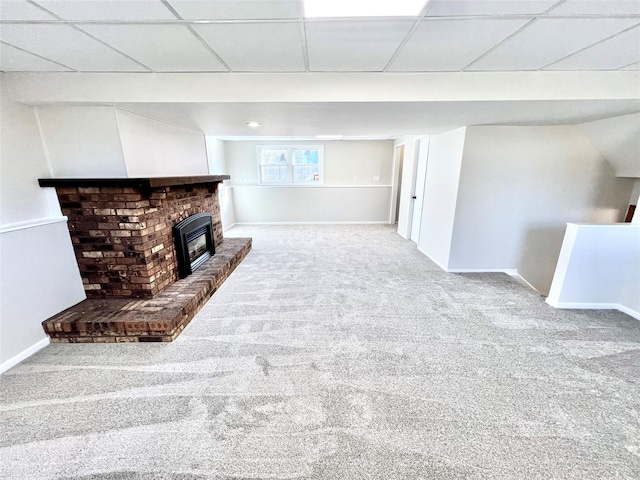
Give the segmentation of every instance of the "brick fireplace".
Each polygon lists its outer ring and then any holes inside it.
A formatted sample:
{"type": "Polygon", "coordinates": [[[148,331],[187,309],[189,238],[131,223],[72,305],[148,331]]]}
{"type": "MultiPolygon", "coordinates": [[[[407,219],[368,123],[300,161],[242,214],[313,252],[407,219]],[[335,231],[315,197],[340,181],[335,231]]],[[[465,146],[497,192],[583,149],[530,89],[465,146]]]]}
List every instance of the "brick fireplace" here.
{"type": "Polygon", "coordinates": [[[68,225],[87,300],[43,322],[44,329],[54,342],[172,341],[251,249],[251,239],[223,239],[217,186],[230,176],[217,176],[99,179],[39,179],[40,187],[55,187],[62,211],[68,218],[68,225]],[[210,213],[216,254],[186,278],[180,279],[172,228],[181,221],[203,212],[210,213]]]}

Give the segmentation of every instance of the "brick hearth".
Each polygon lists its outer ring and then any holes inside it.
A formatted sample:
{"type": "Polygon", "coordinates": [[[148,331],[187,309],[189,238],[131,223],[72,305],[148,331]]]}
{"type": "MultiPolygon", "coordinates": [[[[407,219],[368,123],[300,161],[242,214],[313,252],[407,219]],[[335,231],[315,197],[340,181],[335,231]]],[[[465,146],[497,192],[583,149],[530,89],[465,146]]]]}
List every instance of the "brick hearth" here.
{"type": "Polygon", "coordinates": [[[43,322],[44,329],[54,342],[97,342],[170,341],[175,338],[251,249],[251,239],[223,239],[217,185],[230,176],[215,176],[107,179],[39,179],[41,187],[55,187],[63,214],[67,216],[69,229],[87,300],[43,322]],[[180,221],[200,212],[211,212],[216,254],[185,279],[179,280],[177,258],[172,229],[180,221]]]}
{"type": "Polygon", "coordinates": [[[80,343],[141,342],[168,342],[174,340],[247,254],[251,248],[251,238],[226,238],[217,246],[216,254],[191,275],[170,285],[152,299],[88,299],[43,322],[44,330],[51,338],[51,342],[80,343]]]}

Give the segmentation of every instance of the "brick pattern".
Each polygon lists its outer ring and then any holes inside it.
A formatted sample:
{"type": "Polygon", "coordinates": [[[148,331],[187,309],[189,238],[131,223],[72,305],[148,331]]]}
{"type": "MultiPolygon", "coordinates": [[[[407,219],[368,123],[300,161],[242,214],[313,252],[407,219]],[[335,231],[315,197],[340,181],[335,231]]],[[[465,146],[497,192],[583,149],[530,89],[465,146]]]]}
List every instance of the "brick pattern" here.
{"type": "Polygon", "coordinates": [[[149,188],[104,186],[106,187],[55,187],[63,214],[69,217],[69,228],[84,287],[88,298],[152,298],[178,279],[177,261],[172,230],[173,225],[194,214],[202,212],[211,212],[213,216],[213,233],[216,246],[223,240],[217,188],[218,182],[213,183],[149,188]]]}
{"type": "Polygon", "coordinates": [[[151,299],[88,299],[43,322],[44,329],[54,343],[102,343],[125,342],[170,342],[177,337],[201,308],[251,250],[252,243],[250,238],[232,238],[222,240],[217,247],[216,254],[191,275],[175,282],[151,299]]]}

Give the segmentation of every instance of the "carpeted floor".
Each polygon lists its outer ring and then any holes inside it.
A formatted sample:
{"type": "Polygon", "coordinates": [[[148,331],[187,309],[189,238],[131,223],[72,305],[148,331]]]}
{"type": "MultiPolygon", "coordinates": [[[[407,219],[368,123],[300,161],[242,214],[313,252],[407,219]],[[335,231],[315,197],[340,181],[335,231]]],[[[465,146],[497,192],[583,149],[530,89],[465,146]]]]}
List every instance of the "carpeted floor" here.
{"type": "Polygon", "coordinates": [[[537,293],[502,274],[448,274],[441,271],[390,226],[342,226],[243,227],[230,230],[226,236],[253,236],[254,249],[174,344],[51,345],[0,377],[2,390],[0,449],[0,474],[7,479],[484,479],[640,479],[640,322],[618,312],[554,310],[537,293]]]}

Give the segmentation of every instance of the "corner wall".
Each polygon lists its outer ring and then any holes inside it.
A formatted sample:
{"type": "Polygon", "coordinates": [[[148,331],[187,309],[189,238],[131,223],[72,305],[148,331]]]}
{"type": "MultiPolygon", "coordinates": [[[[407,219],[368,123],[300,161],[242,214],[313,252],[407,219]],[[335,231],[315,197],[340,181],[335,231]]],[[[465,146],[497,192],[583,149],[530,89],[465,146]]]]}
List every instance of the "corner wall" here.
{"type": "Polygon", "coordinates": [[[418,248],[442,268],[446,270],[450,269],[452,265],[452,243],[454,232],[454,225],[458,221],[457,208],[460,186],[459,187],[467,127],[463,127],[446,133],[430,136],[425,185],[418,248]]]}
{"type": "Polygon", "coordinates": [[[635,114],[620,116],[581,124],[577,126],[581,131],[591,142],[613,165],[617,176],[622,177],[640,177],[640,112],[635,114]]]}
{"type": "Polygon", "coordinates": [[[127,176],[126,168],[121,145],[115,107],[37,106],[35,109],[42,135],[45,152],[51,167],[50,175],[59,178],[83,178],[94,177],[115,178],[127,176]]]}
{"type": "Polygon", "coordinates": [[[2,268],[0,279],[0,372],[9,368],[47,344],[48,340],[41,326],[42,321],[85,298],[65,219],[61,214],[54,190],[38,187],[37,178],[51,175],[44,152],[36,118],[33,108],[14,102],[12,92],[0,81],[2,92],[0,115],[0,193],[0,264],[2,268]]]}
{"type": "Polygon", "coordinates": [[[543,294],[547,294],[551,285],[567,222],[612,223],[622,221],[634,182],[630,179],[615,178],[616,171],[575,126],[549,126],[545,127],[467,127],[450,256],[448,267],[453,270],[516,270],[526,281],[543,294]]]}
{"type": "Polygon", "coordinates": [[[167,176],[181,176],[208,175],[208,167],[204,134],[184,127],[167,123],[118,109],[117,114],[119,133],[128,177],[167,176]]]}
{"type": "Polygon", "coordinates": [[[640,225],[624,224],[608,225],[568,224],[557,267],[547,302],[557,308],[607,309],[616,308],[640,320],[640,225]]]}
{"type": "MultiPolygon", "coordinates": [[[[229,174],[225,154],[225,142],[220,139],[213,136],[206,136],[205,139],[207,151],[208,169],[210,175],[216,175],[229,174]]],[[[233,188],[229,185],[233,180],[233,178],[218,185],[218,191],[220,206],[221,218],[223,231],[233,226],[236,222],[235,208],[233,194],[233,188]]]]}
{"type": "Polygon", "coordinates": [[[152,176],[207,175],[208,168],[204,133],[160,121],[113,107],[89,106],[38,106],[36,110],[48,160],[52,175],[58,178],[130,178],[152,176]]]}

